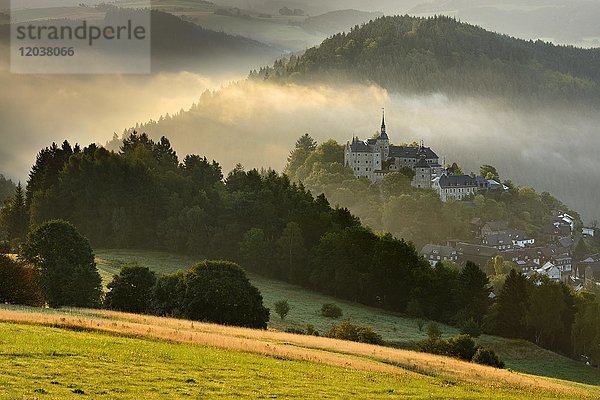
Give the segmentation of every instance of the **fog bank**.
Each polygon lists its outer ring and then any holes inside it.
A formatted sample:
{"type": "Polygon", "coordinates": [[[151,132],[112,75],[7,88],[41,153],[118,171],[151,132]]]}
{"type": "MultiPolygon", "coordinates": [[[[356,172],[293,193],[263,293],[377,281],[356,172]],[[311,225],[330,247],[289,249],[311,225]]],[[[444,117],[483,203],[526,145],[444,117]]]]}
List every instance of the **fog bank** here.
{"type": "Polygon", "coordinates": [[[600,181],[600,161],[596,155],[600,144],[600,115],[541,107],[525,110],[497,101],[474,98],[451,99],[443,95],[413,96],[392,95],[377,86],[351,86],[342,88],[326,86],[281,86],[263,83],[242,82],[203,96],[193,109],[179,116],[146,126],[144,130],[157,137],[165,133],[180,152],[196,152],[218,160],[228,172],[238,161],[247,167],[272,167],[280,171],[285,164],[288,152],[298,137],[307,132],[320,142],[332,138],[341,143],[349,142],[354,134],[362,138],[371,137],[379,127],[381,108],[386,107],[388,131],[392,142],[399,143],[423,140],[449,162],[457,161],[468,172],[477,172],[481,163],[495,164],[504,179],[511,179],[519,185],[533,186],[540,191],[549,191],[578,211],[588,220],[600,218],[600,205],[595,198],[600,181]]]}

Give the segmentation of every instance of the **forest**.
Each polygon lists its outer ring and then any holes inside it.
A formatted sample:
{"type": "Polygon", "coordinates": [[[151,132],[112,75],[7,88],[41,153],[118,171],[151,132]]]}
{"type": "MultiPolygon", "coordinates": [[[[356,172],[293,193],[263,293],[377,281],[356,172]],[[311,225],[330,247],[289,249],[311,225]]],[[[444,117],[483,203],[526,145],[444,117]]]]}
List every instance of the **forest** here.
{"type": "Polygon", "coordinates": [[[285,172],[293,182],[301,182],[314,193],[323,193],[331,203],[349,208],[363,223],[377,231],[384,231],[413,242],[419,248],[428,243],[445,244],[448,239],[461,240],[473,239],[471,222],[475,217],[484,222],[506,220],[512,228],[525,231],[534,237],[538,237],[544,225],[552,221],[557,212],[566,212],[580,220],[579,215],[547,192],[539,193],[531,187],[519,187],[503,176],[492,166],[484,164],[478,172],[484,176],[493,170],[495,179],[502,181],[510,190],[494,192],[481,192],[474,197],[472,202],[442,202],[438,194],[432,190],[417,189],[410,185],[415,171],[408,169],[386,175],[381,184],[373,184],[365,179],[356,179],[351,169],[343,166],[344,146],[332,140],[318,144],[307,134],[299,138],[290,154],[285,172]]]}
{"type": "MultiPolygon", "coordinates": [[[[48,221],[60,219],[72,224],[77,233],[69,233],[75,240],[98,247],[154,249],[238,262],[245,269],[356,302],[460,326],[473,325],[488,332],[527,339],[569,356],[581,351],[600,361],[600,351],[594,345],[599,337],[600,316],[598,303],[592,295],[577,296],[564,285],[540,278],[533,282],[514,270],[508,275],[495,303],[490,301],[491,287],[487,276],[476,264],[468,263],[464,268],[438,263],[434,268],[419,255],[413,243],[386,233],[375,233],[345,208],[331,206],[324,194],[315,196],[301,183],[293,183],[287,175],[271,171],[245,170],[240,164],[225,177],[218,162],[196,155],[187,155],[181,161],[165,137],[155,143],[144,134],[133,133],[124,142],[119,152],[112,152],[93,144],[84,148],[64,142],[61,146],[55,144],[40,151],[33,166],[25,189],[18,185],[14,196],[6,202],[0,217],[0,231],[10,241],[3,251],[20,250],[33,264],[43,262],[31,248],[36,248],[40,230],[49,229],[48,221]]],[[[290,155],[287,171],[306,171],[307,161],[322,157],[313,163],[345,172],[335,161],[338,151],[326,152],[325,147],[337,148],[331,141],[318,146],[310,137],[303,136],[290,155]]],[[[522,204],[535,222],[534,208],[542,207],[541,213],[559,204],[548,195],[532,195],[513,188],[505,209],[514,208],[524,199],[534,199],[522,204]]],[[[402,191],[407,179],[397,177],[402,191]]],[[[4,293],[4,302],[13,300],[4,293]]]]}
{"type": "Polygon", "coordinates": [[[541,41],[527,41],[495,33],[443,16],[424,18],[406,16],[380,17],[355,28],[348,33],[335,34],[316,47],[309,49],[302,55],[276,61],[274,65],[250,73],[250,78],[280,82],[374,82],[388,90],[405,93],[432,93],[443,92],[453,95],[497,96],[513,99],[522,99],[561,104],[573,101],[583,104],[600,100],[600,71],[597,67],[600,57],[600,49],[583,49],[570,46],[559,46],[541,41]]]}

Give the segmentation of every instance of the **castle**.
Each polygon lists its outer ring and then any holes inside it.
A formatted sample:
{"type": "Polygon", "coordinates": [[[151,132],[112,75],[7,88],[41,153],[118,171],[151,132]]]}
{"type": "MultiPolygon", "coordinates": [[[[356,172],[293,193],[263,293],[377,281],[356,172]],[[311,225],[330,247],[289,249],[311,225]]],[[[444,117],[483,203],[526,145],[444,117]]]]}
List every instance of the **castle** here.
{"type": "Polygon", "coordinates": [[[377,138],[369,139],[362,141],[355,137],[346,146],[344,158],[344,165],[351,168],[357,178],[365,178],[373,182],[380,182],[386,174],[397,172],[406,167],[413,169],[416,174],[411,185],[417,188],[436,190],[443,201],[453,199],[460,200],[476,193],[478,189],[484,189],[488,182],[481,178],[467,175],[455,175],[451,169],[445,169],[439,162],[439,156],[430,148],[424,146],[423,142],[418,146],[399,146],[391,145],[386,129],[384,112],[382,119],[381,129],[377,138]]]}

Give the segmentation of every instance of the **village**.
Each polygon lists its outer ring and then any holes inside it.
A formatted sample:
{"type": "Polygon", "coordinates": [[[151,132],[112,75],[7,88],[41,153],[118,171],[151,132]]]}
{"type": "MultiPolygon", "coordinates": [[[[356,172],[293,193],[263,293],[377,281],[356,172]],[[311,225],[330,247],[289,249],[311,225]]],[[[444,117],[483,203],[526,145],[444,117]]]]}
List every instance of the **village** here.
{"type": "Polygon", "coordinates": [[[471,226],[475,239],[467,242],[449,240],[446,245],[426,244],[420,252],[433,266],[438,262],[449,262],[462,265],[468,261],[474,262],[489,275],[503,273],[497,268],[514,268],[529,276],[536,274],[547,276],[550,280],[561,281],[572,287],[576,292],[582,290],[587,281],[597,281],[600,277],[600,254],[586,254],[581,242],[587,238],[593,238],[598,234],[595,228],[578,228],[575,219],[568,214],[558,214],[554,221],[545,226],[542,232],[535,236],[529,235],[522,231],[513,229],[504,221],[495,221],[484,223],[478,218],[471,221],[471,226]]]}
{"type": "MultiPolygon", "coordinates": [[[[598,234],[597,229],[584,227],[572,216],[566,213],[557,213],[553,221],[544,226],[542,231],[534,235],[515,229],[506,221],[483,221],[477,217],[470,222],[473,241],[448,240],[446,244],[426,244],[420,252],[434,267],[438,262],[463,265],[468,261],[474,262],[490,276],[505,273],[513,268],[529,276],[538,274],[569,285],[576,291],[582,290],[586,282],[600,281],[600,254],[587,254],[587,248],[582,241],[587,238],[595,238],[598,234]]],[[[443,202],[454,201],[467,201],[482,192],[509,190],[506,186],[493,176],[464,175],[456,165],[446,166],[440,163],[440,157],[429,147],[425,147],[424,143],[400,146],[391,145],[387,132],[384,112],[380,131],[376,137],[362,141],[356,137],[346,144],[343,164],[352,169],[356,178],[368,179],[372,182],[381,182],[387,174],[398,172],[405,168],[415,171],[411,184],[414,188],[434,190],[443,202]]]]}

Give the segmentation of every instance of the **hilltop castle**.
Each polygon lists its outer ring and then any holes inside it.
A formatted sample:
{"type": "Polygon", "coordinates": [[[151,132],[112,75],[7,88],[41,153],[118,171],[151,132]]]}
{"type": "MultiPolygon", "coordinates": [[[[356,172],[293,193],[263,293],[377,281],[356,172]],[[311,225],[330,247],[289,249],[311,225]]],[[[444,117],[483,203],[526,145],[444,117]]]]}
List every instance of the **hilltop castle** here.
{"type": "Polygon", "coordinates": [[[344,164],[352,169],[356,178],[366,178],[373,182],[380,182],[386,174],[400,171],[404,167],[412,168],[415,172],[415,176],[412,182],[413,187],[436,190],[444,202],[450,199],[461,200],[469,195],[475,194],[477,190],[487,188],[487,181],[478,177],[466,175],[455,175],[451,169],[445,169],[439,162],[439,156],[429,147],[425,147],[422,141],[419,146],[399,146],[391,145],[386,129],[385,118],[385,113],[383,113],[381,129],[377,138],[369,139],[362,141],[355,137],[346,146],[344,158],[344,164]]]}

